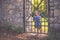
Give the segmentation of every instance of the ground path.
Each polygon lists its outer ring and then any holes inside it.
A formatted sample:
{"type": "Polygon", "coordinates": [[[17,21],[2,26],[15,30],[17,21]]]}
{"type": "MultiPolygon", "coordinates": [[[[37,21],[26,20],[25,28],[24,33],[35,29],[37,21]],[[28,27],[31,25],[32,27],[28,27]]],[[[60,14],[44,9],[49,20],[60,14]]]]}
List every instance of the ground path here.
{"type": "Polygon", "coordinates": [[[39,34],[37,37],[36,35],[38,34],[32,33],[26,33],[18,34],[12,31],[5,31],[7,30],[1,31],[0,29],[0,40],[46,40],[47,36],[46,34],[39,34]]]}

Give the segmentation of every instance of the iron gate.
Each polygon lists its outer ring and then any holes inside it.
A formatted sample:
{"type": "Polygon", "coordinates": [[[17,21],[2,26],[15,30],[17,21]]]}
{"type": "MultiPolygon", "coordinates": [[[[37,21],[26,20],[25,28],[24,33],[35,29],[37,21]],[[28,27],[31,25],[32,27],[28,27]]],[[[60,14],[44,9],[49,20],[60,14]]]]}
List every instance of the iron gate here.
{"type": "MultiPolygon", "coordinates": [[[[24,23],[25,28],[25,32],[31,32],[36,33],[37,31],[38,30],[34,28],[36,27],[33,25],[35,25],[33,20],[33,16],[36,9],[37,10],[41,13],[41,18],[42,16],[41,21],[41,28],[42,26],[41,30],[42,28],[41,33],[48,33],[48,0],[25,0],[24,3],[24,8],[25,6],[24,10],[24,14],[25,20],[24,18],[25,22],[25,25],[24,23]]],[[[40,34],[40,29],[39,32],[40,34]]]]}

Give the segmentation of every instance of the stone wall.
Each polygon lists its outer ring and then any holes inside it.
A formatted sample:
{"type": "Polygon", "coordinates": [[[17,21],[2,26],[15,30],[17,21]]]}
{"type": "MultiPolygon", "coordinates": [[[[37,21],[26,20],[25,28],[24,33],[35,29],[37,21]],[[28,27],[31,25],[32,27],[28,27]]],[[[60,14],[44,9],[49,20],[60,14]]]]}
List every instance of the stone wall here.
{"type": "Polygon", "coordinates": [[[0,6],[2,6],[0,9],[1,9],[0,12],[1,10],[0,15],[0,21],[2,26],[4,26],[10,24],[16,27],[23,27],[23,0],[1,0],[1,5],[0,6]]]}
{"type": "Polygon", "coordinates": [[[54,27],[58,28],[60,25],[60,20],[59,22],[60,18],[60,4],[58,0],[50,0],[50,14],[49,12],[50,16],[50,27],[54,27]],[[59,25],[58,26],[58,24],[59,24],[59,25]],[[56,26],[55,27],[55,25],[56,25],[56,26]]]}
{"type": "Polygon", "coordinates": [[[49,27],[49,32],[50,36],[49,36],[51,40],[60,40],[60,30],[59,32],[60,28],[60,1],[58,0],[50,0],[49,5],[50,3],[50,8],[49,6],[50,10],[50,13],[49,11],[50,16],[49,20],[50,18],[49,24],[50,22],[49,27]]]}

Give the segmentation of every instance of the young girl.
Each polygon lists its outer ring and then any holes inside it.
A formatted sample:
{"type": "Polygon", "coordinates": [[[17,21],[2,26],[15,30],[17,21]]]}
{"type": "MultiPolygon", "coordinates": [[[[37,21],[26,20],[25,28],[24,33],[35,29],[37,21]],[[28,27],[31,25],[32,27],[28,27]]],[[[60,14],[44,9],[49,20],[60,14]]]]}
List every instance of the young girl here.
{"type": "Polygon", "coordinates": [[[41,31],[41,20],[40,22],[41,17],[39,12],[37,11],[35,11],[35,17],[34,15],[33,19],[35,23],[35,27],[37,30],[37,34],[39,31],[40,29],[41,31]]]}

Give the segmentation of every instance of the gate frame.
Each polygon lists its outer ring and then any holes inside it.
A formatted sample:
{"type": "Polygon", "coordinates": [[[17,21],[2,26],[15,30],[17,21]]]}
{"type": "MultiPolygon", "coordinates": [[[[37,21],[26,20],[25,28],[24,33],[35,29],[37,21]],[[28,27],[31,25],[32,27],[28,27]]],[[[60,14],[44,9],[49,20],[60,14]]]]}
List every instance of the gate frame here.
{"type": "MultiPolygon", "coordinates": [[[[24,33],[26,32],[26,29],[25,20],[26,22],[25,17],[25,0],[23,0],[23,21],[24,33]]],[[[50,17],[49,10],[50,10],[49,5],[49,0],[47,0],[48,2],[47,1],[48,5],[48,17],[49,15],[50,17]]],[[[49,31],[49,17],[48,18],[48,33],[49,31]]],[[[36,9],[36,10],[40,11],[39,10],[33,5],[36,9]]],[[[38,6],[41,4],[40,2],[38,6]]],[[[31,33],[33,32],[29,32],[27,33],[31,33]]],[[[44,0],[40,1],[42,2],[44,0]]],[[[33,33],[35,33],[34,31],[33,33]]],[[[45,34],[44,32],[43,34],[45,34]]],[[[32,4],[31,3],[31,5],[32,5],[32,4]]]]}
{"type": "Polygon", "coordinates": [[[25,34],[25,0],[23,0],[23,22],[24,32],[25,34]]]}

